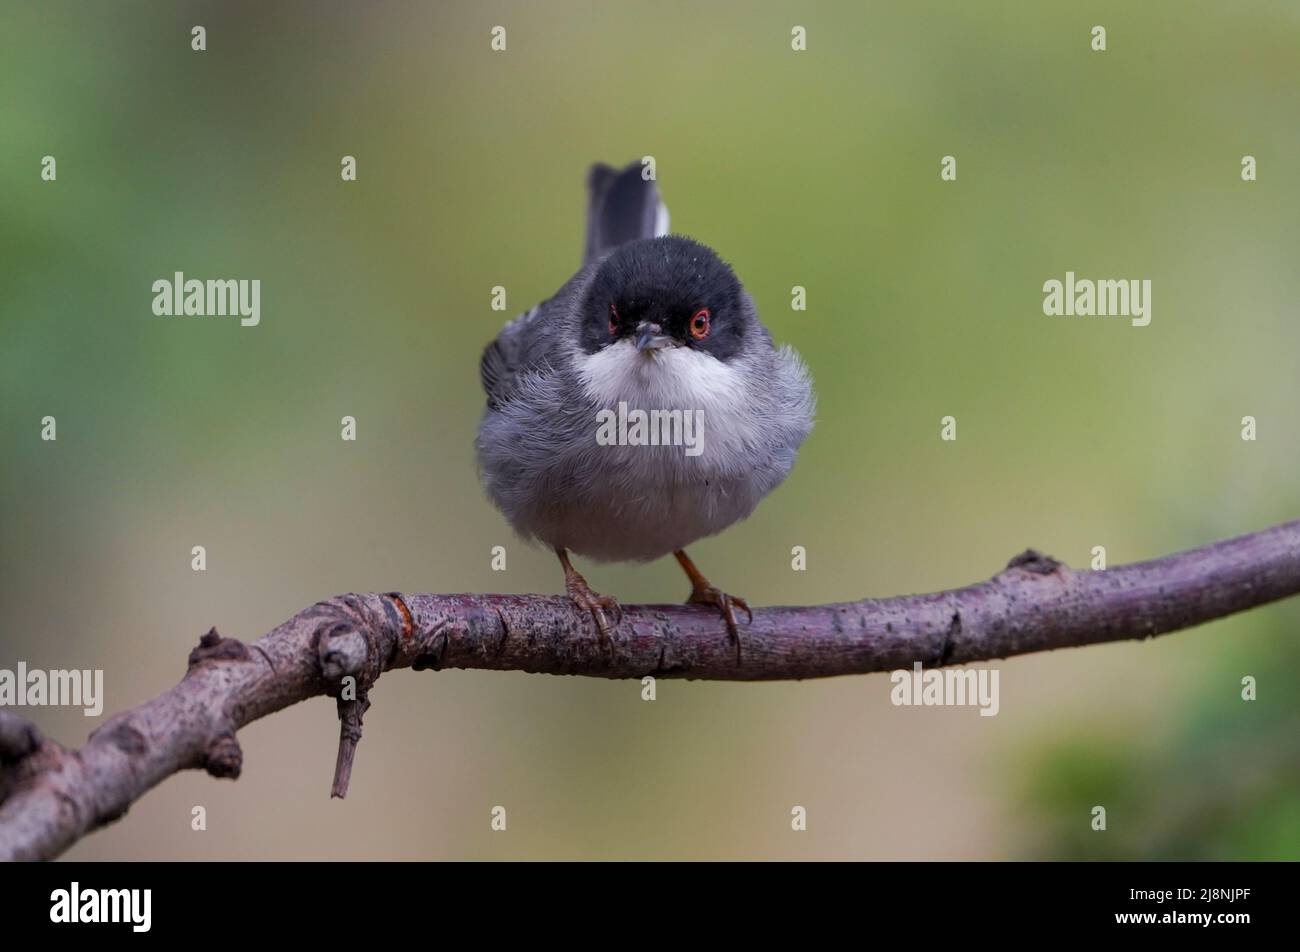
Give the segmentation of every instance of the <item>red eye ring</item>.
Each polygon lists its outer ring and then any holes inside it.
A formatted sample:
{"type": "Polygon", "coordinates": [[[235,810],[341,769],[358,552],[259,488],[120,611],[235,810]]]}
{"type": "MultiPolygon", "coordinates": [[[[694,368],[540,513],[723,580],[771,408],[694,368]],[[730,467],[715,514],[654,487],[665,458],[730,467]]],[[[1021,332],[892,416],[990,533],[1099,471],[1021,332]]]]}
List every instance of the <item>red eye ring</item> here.
{"type": "Polygon", "coordinates": [[[611,301],[610,306],[610,317],[608,326],[611,336],[615,335],[617,332],[620,319],[615,306],[611,301]]]}
{"type": "Polygon", "coordinates": [[[696,340],[702,340],[706,338],[710,331],[710,312],[708,308],[702,308],[693,315],[689,324],[691,336],[696,340]]]}

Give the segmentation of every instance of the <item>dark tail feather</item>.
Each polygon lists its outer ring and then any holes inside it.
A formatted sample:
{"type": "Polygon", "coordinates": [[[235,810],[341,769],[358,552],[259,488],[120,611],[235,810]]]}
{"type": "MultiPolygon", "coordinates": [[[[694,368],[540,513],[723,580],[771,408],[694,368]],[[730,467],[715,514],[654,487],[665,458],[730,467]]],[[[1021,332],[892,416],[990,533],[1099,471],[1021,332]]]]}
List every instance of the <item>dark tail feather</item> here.
{"type": "Polygon", "coordinates": [[[588,263],[626,242],[658,236],[667,232],[667,211],[661,202],[655,182],[643,180],[641,162],[635,162],[620,171],[600,163],[593,165],[588,174],[588,220],[584,263],[588,263]]]}

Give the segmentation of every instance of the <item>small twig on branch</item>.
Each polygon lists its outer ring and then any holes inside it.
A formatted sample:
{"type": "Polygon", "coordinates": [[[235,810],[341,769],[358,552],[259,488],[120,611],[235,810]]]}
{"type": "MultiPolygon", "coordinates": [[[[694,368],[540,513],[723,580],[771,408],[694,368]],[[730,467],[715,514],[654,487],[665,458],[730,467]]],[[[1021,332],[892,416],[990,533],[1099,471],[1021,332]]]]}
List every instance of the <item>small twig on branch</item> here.
{"type": "Polygon", "coordinates": [[[472,668],[620,678],[663,677],[738,680],[797,679],[966,663],[1064,647],[1152,637],[1300,593],[1300,520],[1160,559],[1101,571],[1074,571],[1031,549],[988,582],[940,593],[815,606],[762,608],[742,630],[738,660],[716,611],[688,606],[628,606],[608,648],[598,638],[589,616],[560,596],[373,594],[338,596],[308,608],[250,645],[209,632],[191,653],[185,678],[169,692],[107,720],[79,751],[62,748],[14,714],[0,709],[0,859],[54,858],[85,834],[120,817],[147,790],[182,768],[203,768],[216,777],[238,777],[243,761],[235,733],[247,723],[322,693],[339,698],[340,744],[332,794],[345,795],[371,687],[384,670],[472,668]]]}

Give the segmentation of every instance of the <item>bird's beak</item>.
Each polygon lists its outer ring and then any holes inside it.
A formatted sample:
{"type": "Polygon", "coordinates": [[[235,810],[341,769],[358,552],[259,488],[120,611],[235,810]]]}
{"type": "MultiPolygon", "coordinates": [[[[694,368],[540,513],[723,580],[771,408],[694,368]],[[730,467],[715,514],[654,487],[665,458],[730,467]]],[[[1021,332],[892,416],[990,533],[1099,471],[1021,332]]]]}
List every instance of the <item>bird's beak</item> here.
{"type": "Polygon", "coordinates": [[[638,324],[636,343],[637,349],[642,352],[656,350],[666,347],[671,343],[671,338],[663,334],[660,324],[645,322],[638,324]]]}

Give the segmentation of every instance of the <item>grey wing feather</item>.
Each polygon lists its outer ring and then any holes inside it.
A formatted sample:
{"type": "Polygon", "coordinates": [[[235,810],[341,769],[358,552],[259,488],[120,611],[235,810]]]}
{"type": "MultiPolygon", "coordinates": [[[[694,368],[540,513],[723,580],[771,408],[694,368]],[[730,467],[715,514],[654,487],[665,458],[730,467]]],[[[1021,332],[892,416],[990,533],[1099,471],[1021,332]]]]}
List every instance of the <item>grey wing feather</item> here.
{"type": "Polygon", "coordinates": [[[536,354],[536,343],[548,300],[507,323],[496,338],[484,349],[480,363],[480,376],[490,407],[496,408],[508,400],[519,374],[527,369],[536,354]]]}
{"type": "Polygon", "coordinates": [[[485,348],[480,361],[480,375],[490,408],[496,409],[511,399],[521,379],[536,372],[544,372],[555,367],[566,341],[572,339],[572,323],[579,318],[582,297],[590,283],[595,267],[582,269],[550,298],[506,324],[495,339],[485,348]]]}

